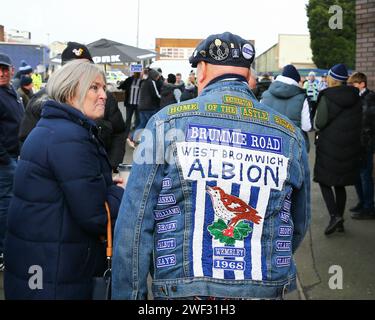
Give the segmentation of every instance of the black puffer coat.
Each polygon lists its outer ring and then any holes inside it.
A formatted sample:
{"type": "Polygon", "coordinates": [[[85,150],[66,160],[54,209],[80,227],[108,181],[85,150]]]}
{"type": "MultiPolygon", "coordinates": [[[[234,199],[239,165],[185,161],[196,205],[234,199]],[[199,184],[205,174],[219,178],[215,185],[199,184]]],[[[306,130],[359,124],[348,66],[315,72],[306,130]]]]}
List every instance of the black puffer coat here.
{"type": "Polygon", "coordinates": [[[327,186],[344,186],[353,185],[358,182],[361,152],[361,142],[360,144],[362,108],[358,89],[346,86],[336,87],[328,88],[322,91],[319,97],[318,103],[316,125],[319,129],[316,144],[316,161],[314,169],[314,181],[321,183],[327,186]]]}

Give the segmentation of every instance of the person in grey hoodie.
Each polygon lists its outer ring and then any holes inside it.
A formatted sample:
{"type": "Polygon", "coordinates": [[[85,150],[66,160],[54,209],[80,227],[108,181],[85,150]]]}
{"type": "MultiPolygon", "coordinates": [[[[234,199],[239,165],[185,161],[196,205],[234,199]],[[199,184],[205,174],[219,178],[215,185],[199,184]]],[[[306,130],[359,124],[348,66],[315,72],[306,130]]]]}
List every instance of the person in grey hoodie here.
{"type": "Polygon", "coordinates": [[[307,151],[309,151],[309,142],[307,132],[309,132],[312,127],[310,118],[309,107],[305,91],[299,85],[300,80],[301,78],[299,73],[293,65],[286,65],[283,70],[282,75],[278,76],[274,82],[270,86],[268,90],[263,93],[261,102],[271,107],[280,113],[288,117],[297,127],[301,129],[306,143],[307,151]]]}

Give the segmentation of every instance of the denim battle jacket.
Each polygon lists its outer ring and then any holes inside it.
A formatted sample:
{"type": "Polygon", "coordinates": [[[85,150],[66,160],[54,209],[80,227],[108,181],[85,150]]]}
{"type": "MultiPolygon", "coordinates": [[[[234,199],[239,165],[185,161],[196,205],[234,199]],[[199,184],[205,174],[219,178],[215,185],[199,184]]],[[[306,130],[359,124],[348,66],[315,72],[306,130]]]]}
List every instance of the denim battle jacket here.
{"type": "Polygon", "coordinates": [[[299,130],[290,120],[257,101],[249,89],[245,77],[229,74],[217,78],[209,83],[198,98],[165,107],[150,119],[135,153],[133,166],[120,208],[115,228],[112,289],[113,299],[147,299],[147,273],[152,275],[152,291],[155,299],[174,299],[197,296],[250,299],[276,299],[296,288],[296,267],[292,256],[304,237],[310,221],[310,174],[304,140],[299,130]]]}

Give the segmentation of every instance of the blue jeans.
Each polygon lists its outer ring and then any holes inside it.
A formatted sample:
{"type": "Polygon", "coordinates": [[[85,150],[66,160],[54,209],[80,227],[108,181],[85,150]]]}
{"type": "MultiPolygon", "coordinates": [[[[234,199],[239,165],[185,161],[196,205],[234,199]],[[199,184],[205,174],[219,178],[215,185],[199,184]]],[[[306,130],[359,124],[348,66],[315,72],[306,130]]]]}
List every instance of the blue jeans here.
{"type": "Polygon", "coordinates": [[[4,245],[4,241],[6,229],[7,221],[7,213],[10,202],[13,195],[13,184],[14,174],[16,166],[17,161],[15,158],[11,158],[11,162],[6,165],[0,165],[0,253],[3,253],[4,245]]]}
{"type": "Polygon", "coordinates": [[[132,138],[133,141],[136,140],[139,133],[138,131],[143,129],[146,127],[147,123],[149,120],[157,111],[140,111],[140,120],[138,125],[134,131],[132,138]]]}
{"type": "Polygon", "coordinates": [[[374,184],[372,176],[373,164],[373,152],[368,152],[365,157],[364,162],[360,170],[360,180],[355,186],[358,196],[360,203],[364,209],[374,209],[374,184]]]}

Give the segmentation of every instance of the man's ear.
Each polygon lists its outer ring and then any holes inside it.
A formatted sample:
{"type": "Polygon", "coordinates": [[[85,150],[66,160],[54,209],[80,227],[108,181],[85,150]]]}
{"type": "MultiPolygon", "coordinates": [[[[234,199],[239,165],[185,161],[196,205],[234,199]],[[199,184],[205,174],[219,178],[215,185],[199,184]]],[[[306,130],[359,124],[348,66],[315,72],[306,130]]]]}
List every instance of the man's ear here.
{"type": "Polygon", "coordinates": [[[202,83],[206,80],[207,76],[207,63],[204,61],[203,61],[199,63],[199,70],[197,70],[197,81],[198,83],[202,83]]]}

